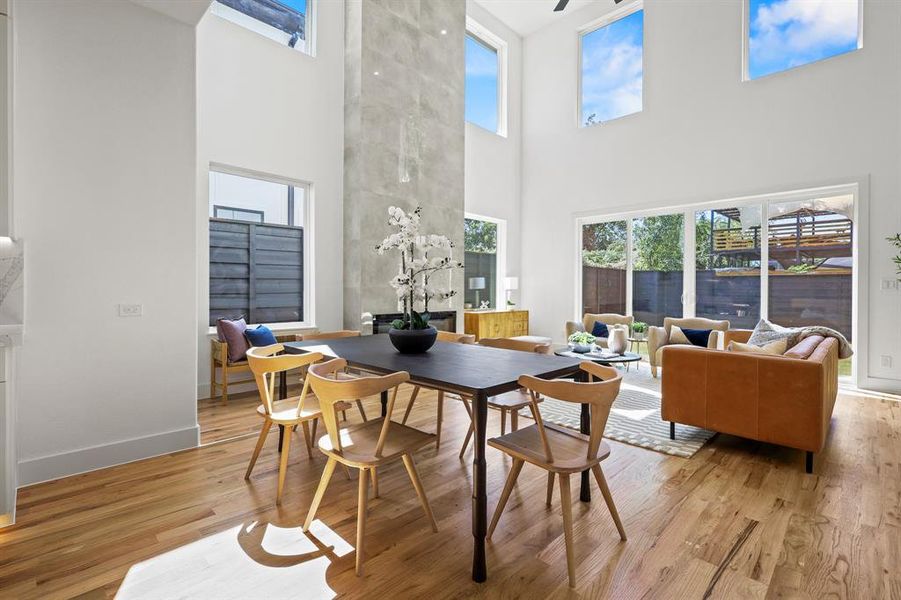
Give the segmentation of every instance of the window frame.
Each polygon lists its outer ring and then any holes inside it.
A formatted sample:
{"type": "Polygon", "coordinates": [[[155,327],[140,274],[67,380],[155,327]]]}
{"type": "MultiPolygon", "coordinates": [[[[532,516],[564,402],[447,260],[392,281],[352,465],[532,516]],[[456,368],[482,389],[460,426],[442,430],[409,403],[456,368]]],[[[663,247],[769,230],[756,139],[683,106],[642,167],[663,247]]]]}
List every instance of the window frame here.
{"type": "Polygon", "coordinates": [[[857,0],[858,18],[857,49],[833,55],[793,66],[756,77],[750,77],[750,41],[751,13],[750,0],[742,0],[742,82],[748,82],[766,79],[770,77],[793,71],[799,68],[820,63],[840,56],[849,55],[863,48],[863,42],[864,0],[857,0]]]}
{"type": "MultiPolygon", "coordinates": [[[[468,211],[464,213],[464,219],[469,220],[476,220],[495,224],[497,228],[496,241],[496,273],[495,292],[496,304],[503,304],[503,308],[496,306],[491,310],[507,310],[506,297],[505,280],[507,276],[507,253],[506,249],[507,239],[507,221],[504,219],[472,213],[468,211]]],[[[463,250],[465,256],[465,246],[463,250]]]]}
{"type": "Polygon", "coordinates": [[[576,111],[575,118],[578,129],[588,129],[635,115],[643,113],[645,109],[644,98],[644,26],[642,30],[642,106],[641,110],[614,118],[606,121],[599,121],[590,125],[582,123],[582,109],[583,87],[582,83],[583,65],[583,41],[585,36],[644,9],[644,0],[636,0],[620,6],[602,16],[583,25],[576,30],[577,38],[577,80],[576,111]]]}
{"type": "MultiPolygon", "coordinates": [[[[579,322],[582,318],[582,229],[583,225],[626,220],[627,224],[627,239],[626,314],[633,315],[632,281],[633,265],[632,220],[638,218],[681,213],[685,215],[683,222],[685,244],[683,248],[683,318],[695,317],[696,311],[696,280],[695,213],[699,211],[744,206],[759,206],[761,211],[761,240],[769,240],[768,205],[821,197],[848,195],[853,197],[854,215],[853,220],[855,229],[852,242],[852,299],[851,330],[855,351],[852,357],[852,368],[849,382],[862,387],[868,376],[863,367],[869,364],[868,347],[868,316],[863,308],[867,306],[868,274],[865,269],[868,249],[865,241],[868,235],[867,190],[865,182],[853,181],[800,189],[743,196],[728,199],[680,204],[660,208],[636,209],[613,207],[608,211],[592,211],[575,214],[573,220],[574,279],[573,318],[579,322]]],[[[768,269],[762,267],[769,264],[769,243],[761,243],[760,296],[760,318],[769,318],[769,282],[768,269]]]]}
{"type": "MultiPolygon", "coordinates": [[[[464,121],[480,129],[505,138],[508,136],[508,47],[507,42],[467,14],[466,19],[465,35],[473,37],[477,42],[496,52],[498,65],[497,84],[497,117],[498,123],[496,131],[492,131],[472,122],[464,121]]],[[[465,114],[465,97],[464,99],[464,116],[465,114]]]]}
{"type": "MultiPolygon", "coordinates": [[[[210,163],[206,178],[209,182],[211,172],[260,180],[304,189],[303,224],[304,231],[303,240],[303,288],[302,297],[304,312],[304,320],[298,321],[271,323],[267,325],[274,331],[288,331],[316,328],[315,277],[315,236],[316,228],[314,220],[315,185],[309,181],[290,178],[218,163],[210,163]]],[[[209,314],[209,216],[205,221],[207,230],[205,254],[207,263],[206,276],[207,302],[205,314],[209,314]]],[[[209,187],[206,202],[206,214],[208,215],[211,202],[209,187]]],[[[209,326],[208,333],[215,334],[217,328],[209,326]]]]}
{"type": "Polygon", "coordinates": [[[223,19],[243,28],[253,32],[276,43],[281,47],[312,57],[316,57],[316,43],[318,0],[306,0],[306,7],[304,27],[304,44],[302,48],[296,46],[292,48],[288,44],[289,36],[284,32],[268,24],[258,20],[226,5],[214,0],[210,10],[214,14],[223,19]]]}

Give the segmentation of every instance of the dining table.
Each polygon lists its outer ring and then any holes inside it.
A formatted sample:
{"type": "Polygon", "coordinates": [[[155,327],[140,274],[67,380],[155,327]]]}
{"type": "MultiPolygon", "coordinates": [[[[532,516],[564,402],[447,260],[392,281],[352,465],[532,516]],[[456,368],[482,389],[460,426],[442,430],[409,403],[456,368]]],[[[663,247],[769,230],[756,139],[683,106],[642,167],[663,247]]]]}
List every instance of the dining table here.
{"type": "MultiPolygon", "coordinates": [[[[581,359],[495,348],[473,344],[438,342],[427,352],[418,354],[401,354],[393,347],[387,334],[284,343],[285,353],[321,352],[327,358],[345,358],[349,367],[378,375],[406,371],[410,376],[409,383],[426,388],[458,394],[472,399],[474,436],[472,508],[472,533],[473,537],[472,580],[483,583],[487,578],[485,543],[487,530],[486,441],[488,397],[519,389],[518,378],[524,374],[546,379],[569,377],[584,381],[584,373],[579,368],[581,359]]],[[[583,434],[590,433],[590,406],[584,403],[581,408],[580,429],[583,434]]],[[[591,501],[588,471],[584,471],[581,480],[580,501],[591,501]]],[[[388,395],[385,391],[380,396],[382,416],[386,416],[388,395]]]]}

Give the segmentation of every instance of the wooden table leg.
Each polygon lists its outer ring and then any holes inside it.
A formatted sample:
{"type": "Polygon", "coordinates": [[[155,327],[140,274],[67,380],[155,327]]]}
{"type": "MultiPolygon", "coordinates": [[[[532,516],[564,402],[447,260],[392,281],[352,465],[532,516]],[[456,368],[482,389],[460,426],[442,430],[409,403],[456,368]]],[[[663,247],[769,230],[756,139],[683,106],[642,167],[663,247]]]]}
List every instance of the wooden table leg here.
{"type": "Polygon", "coordinates": [[[487,578],[487,569],[485,549],[485,543],[487,527],[487,493],[486,488],[487,482],[485,453],[486,449],[487,395],[483,392],[479,392],[474,396],[472,408],[474,431],[472,518],[472,524],[474,541],[472,573],[472,579],[477,582],[484,582],[487,578]]]}
{"type": "MultiPolygon", "coordinates": [[[[586,470],[581,473],[580,492],[580,501],[585,502],[590,502],[591,498],[589,470],[586,470]]],[[[581,404],[580,423],[580,432],[587,435],[590,435],[590,405],[586,403],[581,404]]],[[[580,371],[576,376],[576,381],[585,382],[587,378],[585,371],[580,371]]]]}
{"type": "Polygon", "coordinates": [[[388,391],[384,391],[380,393],[381,411],[381,416],[386,417],[387,415],[388,391]]]}
{"type": "Polygon", "coordinates": [[[285,426],[280,424],[278,426],[279,432],[278,445],[277,449],[280,454],[282,451],[284,439],[285,431],[285,426]]]}

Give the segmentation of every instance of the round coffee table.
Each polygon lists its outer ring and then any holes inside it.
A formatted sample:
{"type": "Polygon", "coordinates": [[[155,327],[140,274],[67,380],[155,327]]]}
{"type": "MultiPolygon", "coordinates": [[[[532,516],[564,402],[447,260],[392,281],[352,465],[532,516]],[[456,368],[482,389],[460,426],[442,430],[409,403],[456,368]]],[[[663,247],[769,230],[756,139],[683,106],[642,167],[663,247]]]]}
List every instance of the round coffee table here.
{"type": "Polygon", "coordinates": [[[617,365],[623,365],[630,366],[631,363],[640,362],[642,358],[640,354],[629,352],[620,355],[616,355],[608,357],[603,357],[593,353],[578,353],[574,352],[568,348],[562,348],[554,352],[556,355],[573,358],[580,358],[608,366],[617,365]]]}

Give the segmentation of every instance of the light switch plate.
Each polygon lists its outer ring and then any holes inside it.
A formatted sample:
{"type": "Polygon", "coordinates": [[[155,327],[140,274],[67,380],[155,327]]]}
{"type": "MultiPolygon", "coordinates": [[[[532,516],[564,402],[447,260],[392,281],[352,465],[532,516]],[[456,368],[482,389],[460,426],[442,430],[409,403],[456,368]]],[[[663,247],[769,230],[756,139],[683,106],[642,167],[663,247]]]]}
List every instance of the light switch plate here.
{"type": "Polygon", "coordinates": [[[142,316],[143,308],[141,304],[118,304],[118,315],[121,317],[138,317],[142,316]]]}
{"type": "Polygon", "coordinates": [[[881,366],[885,368],[891,368],[892,366],[892,356],[888,355],[882,355],[881,358],[881,366]]]}
{"type": "Polygon", "coordinates": [[[883,279],[881,281],[880,290],[893,290],[898,289],[898,281],[894,279],[883,279]]]}

